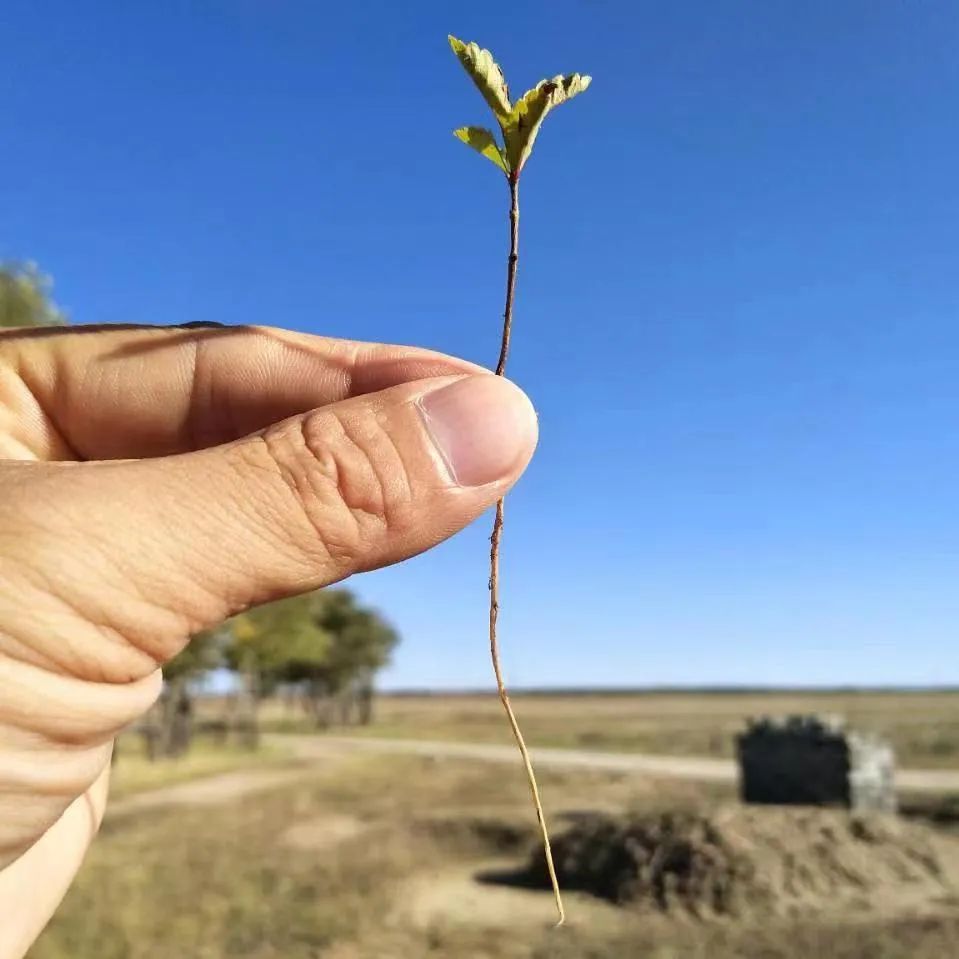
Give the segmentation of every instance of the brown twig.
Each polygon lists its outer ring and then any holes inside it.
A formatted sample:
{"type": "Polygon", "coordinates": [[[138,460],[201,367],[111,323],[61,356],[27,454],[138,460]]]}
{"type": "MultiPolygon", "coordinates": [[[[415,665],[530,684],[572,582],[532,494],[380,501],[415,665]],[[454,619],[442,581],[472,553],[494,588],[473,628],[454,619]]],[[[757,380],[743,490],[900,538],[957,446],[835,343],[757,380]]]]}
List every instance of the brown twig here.
{"type": "Polygon", "coordinates": [[[518,258],[519,213],[518,196],[519,184],[517,176],[511,176],[509,180],[511,201],[510,208],[510,249],[507,268],[507,281],[501,347],[495,373],[500,376],[504,375],[509,352],[512,322],[512,316],[518,258]]]}
{"type": "MultiPolygon", "coordinates": [[[[497,503],[491,542],[489,590],[490,594],[489,633],[491,656],[499,695],[523,760],[544,844],[545,855],[558,913],[558,926],[565,922],[565,913],[550,846],[548,830],[531,759],[510,702],[501,669],[497,635],[497,623],[499,608],[499,552],[504,520],[504,498],[497,503]]],[[[518,255],[519,208],[518,203],[518,175],[509,177],[511,202],[510,209],[510,251],[508,259],[506,295],[502,338],[499,358],[495,372],[499,377],[504,375],[509,350],[518,255]]]]}

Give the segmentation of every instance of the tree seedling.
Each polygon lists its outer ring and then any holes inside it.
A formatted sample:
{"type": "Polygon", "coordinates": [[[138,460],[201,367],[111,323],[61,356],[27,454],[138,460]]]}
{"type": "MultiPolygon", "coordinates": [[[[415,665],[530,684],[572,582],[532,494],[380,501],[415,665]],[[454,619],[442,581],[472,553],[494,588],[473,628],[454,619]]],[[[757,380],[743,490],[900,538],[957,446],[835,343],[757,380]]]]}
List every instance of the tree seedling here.
{"type": "MultiPolygon", "coordinates": [[[[575,73],[543,80],[512,104],[502,70],[489,51],[449,35],[451,48],[493,112],[502,134],[502,146],[488,128],[470,126],[456,129],[454,135],[493,163],[506,178],[510,195],[510,239],[501,343],[496,375],[504,376],[510,345],[513,308],[518,261],[519,181],[545,117],[554,108],[584,91],[592,78],[575,73]]],[[[543,840],[546,860],[555,898],[559,925],[566,919],[549,840],[549,836],[533,766],[506,689],[501,668],[497,635],[497,621],[499,609],[499,553],[504,521],[504,502],[501,498],[497,504],[491,540],[489,589],[490,593],[489,642],[498,692],[524,764],[543,840]]]]}

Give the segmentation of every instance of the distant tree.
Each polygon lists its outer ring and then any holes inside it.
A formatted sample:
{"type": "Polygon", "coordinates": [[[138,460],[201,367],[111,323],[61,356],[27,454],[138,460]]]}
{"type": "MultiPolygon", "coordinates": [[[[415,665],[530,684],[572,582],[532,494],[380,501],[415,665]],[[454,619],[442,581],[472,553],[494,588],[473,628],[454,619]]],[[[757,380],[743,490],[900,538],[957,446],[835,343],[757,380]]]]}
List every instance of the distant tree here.
{"type": "Polygon", "coordinates": [[[194,684],[207,673],[222,664],[226,636],[223,629],[202,632],[193,637],[186,647],[163,667],[164,687],[160,698],[147,717],[143,727],[147,754],[150,759],[179,756],[187,752],[192,744],[194,731],[194,684]]]}
{"type": "Polygon", "coordinates": [[[0,262],[0,328],[50,326],[61,325],[66,322],[66,317],[51,299],[52,283],[51,279],[39,271],[34,263],[0,262]]]}
{"type": "Polygon", "coordinates": [[[329,657],[332,641],[318,623],[315,613],[318,594],[314,593],[281,600],[252,609],[231,620],[232,641],[226,650],[226,660],[234,670],[252,680],[252,691],[258,696],[271,693],[280,682],[292,682],[322,667],[329,657]]]}
{"type": "Polygon", "coordinates": [[[234,618],[230,624],[230,642],[225,651],[226,663],[241,677],[240,692],[235,705],[237,714],[234,720],[243,726],[252,740],[258,739],[258,704],[263,697],[272,693],[282,683],[297,683],[317,670],[329,655],[330,638],[317,626],[313,612],[316,594],[308,594],[278,601],[254,608],[234,618]]]}
{"type": "Polygon", "coordinates": [[[354,721],[367,725],[372,719],[374,682],[375,674],[388,663],[399,638],[397,632],[376,611],[360,606],[351,591],[340,589],[319,594],[321,601],[315,614],[319,626],[332,637],[330,652],[322,674],[318,679],[325,684],[325,694],[335,699],[339,707],[339,721],[345,724],[354,721]]]}
{"type": "Polygon", "coordinates": [[[337,718],[342,722],[353,721],[368,722],[372,714],[373,679],[377,670],[386,664],[398,638],[396,632],[374,611],[360,606],[351,591],[342,589],[323,591],[279,601],[241,614],[232,621],[232,641],[227,650],[227,661],[243,678],[247,696],[252,701],[275,690],[281,684],[294,686],[302,690],[307,710],[317,725],[325,725],[337,718]],[[338,716],[332,715],[338,705],[338,716]]]}

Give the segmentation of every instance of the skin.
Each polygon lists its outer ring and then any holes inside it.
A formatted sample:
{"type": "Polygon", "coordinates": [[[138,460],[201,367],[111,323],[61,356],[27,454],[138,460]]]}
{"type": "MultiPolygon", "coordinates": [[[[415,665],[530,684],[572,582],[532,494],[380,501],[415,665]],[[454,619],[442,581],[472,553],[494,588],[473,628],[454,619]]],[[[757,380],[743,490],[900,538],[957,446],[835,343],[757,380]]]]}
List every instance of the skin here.
{"type": "Polygon", "coordinates": [[[187,328],[77,327],[64,330],[13,330],[0,333],[0,917],[0,959],[22,957],[57,908],[99,826],[107,800],[110,757],[117,733],[148,710],[160,692],[162,666],[195,634],[250,606],[338,582],[353,573],[388,565],[426,550],[461,529],[504,495],[522,473],[535,447],[537,431],[533,408],[517,388],[462,360],[422,350],[326,339],[273,329],[204,326],[187,328]]]}

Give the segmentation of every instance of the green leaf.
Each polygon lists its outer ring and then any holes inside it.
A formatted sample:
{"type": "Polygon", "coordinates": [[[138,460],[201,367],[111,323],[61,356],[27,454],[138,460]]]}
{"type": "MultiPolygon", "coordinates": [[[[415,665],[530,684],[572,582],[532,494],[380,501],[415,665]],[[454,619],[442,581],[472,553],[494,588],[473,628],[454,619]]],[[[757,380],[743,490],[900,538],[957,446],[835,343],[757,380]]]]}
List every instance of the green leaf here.
{"type": "Polygon", "coordinates": [[[511,108],[507,86],[502,71],[489,51],[472,42],[467,44],[451,35],[447,38],[452,49],[494,113],[501,124],[510,116],[511,108]]]}
{"type": "Polygon", "coordinates": [[[550,110],[586,90],[591,82],[591,78],[577,73],[541,81],[518,100],[503,126],[508,165],[518,176],[530,154],[543,121],[550,110]]]}
{"type": "Polygon", "coordinates": [[[492,162],[506,174],[509,175],[509,169],[503,152],[496,141],[494,135],[487,129],[473,126],[459,128],[453,132],[455,136],[492,162]]]}

